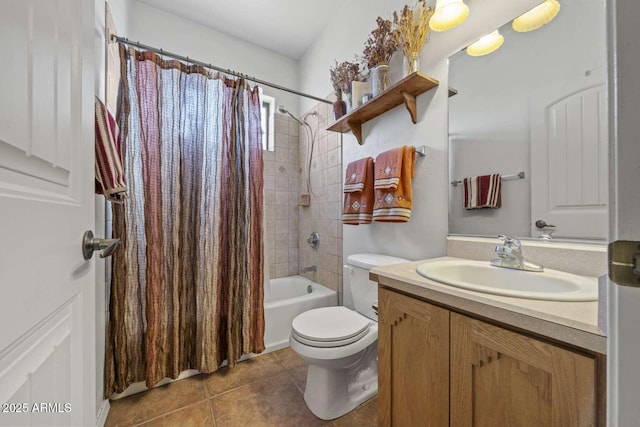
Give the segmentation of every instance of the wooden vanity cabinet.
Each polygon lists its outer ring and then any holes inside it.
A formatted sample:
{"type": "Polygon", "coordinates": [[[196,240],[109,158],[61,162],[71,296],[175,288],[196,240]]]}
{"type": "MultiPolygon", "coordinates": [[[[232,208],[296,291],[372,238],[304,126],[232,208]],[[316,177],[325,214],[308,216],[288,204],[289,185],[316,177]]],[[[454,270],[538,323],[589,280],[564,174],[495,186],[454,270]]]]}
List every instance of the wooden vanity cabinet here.
{"type": "Polygon", "coordinates": [[[450,323],[451,329],[450,360],[451,364],[450,413],[452,426],[558,426],[596,426],[596,359],[539,340],[456,313],[451,313],[450,323]]]}
{"type": "Polygon", "coordinates": [[[445,309],[384,289],[379,289],[379,307],[378,330],[379,348],[378,359],[379,367],[378,422],[380,426],[445,426],[449,424],[449,311],[445,309]]]}
{"type": "Polygon", "coordinates": [[[543,427],[598,426],[597,377],[597,357],[580,353],[445,309],[414,298],[381,288],[379,292],[379,394],[378,401],[380,426],[424,426],[498,427],[502,426],[543,427]]]}

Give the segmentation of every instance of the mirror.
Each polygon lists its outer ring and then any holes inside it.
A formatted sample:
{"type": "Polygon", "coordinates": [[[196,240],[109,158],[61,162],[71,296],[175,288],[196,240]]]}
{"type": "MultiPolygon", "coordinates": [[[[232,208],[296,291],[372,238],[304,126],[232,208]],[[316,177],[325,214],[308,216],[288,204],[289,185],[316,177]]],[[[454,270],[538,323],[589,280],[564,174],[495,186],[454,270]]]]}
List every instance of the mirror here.
{"type": "Polygon", "coordinates": [[[500,208],[464,209],[465,186],[449,184],[449,234],[492,236],[506,234],[523,238],[537,238],[603,240],[607,238],[607,149],[608,140],[607,117],[605,0],[560,0],[561,8],[554,20],[535,31],[520,33],[513,30],[510,21],[499,29],[505,42],[496,52],[480,57],[470,57],[464,49],[449,58],[449,86],[459,91],[449,101],[449,182],[460,181],[464,178],[492,174],[502,174],[500,208]],[[544,222],[555,227],[536,227],[544,222]],[[524,179],[516,176],[524,171],[524,179]]]}

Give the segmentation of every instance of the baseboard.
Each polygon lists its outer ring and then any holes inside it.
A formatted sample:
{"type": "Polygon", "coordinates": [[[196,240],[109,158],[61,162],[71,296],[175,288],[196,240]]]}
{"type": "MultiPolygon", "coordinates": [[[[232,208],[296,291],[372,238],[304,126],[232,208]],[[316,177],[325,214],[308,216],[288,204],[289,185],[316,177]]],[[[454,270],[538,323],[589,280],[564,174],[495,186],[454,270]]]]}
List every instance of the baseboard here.
{"type": "MultiPolygon", "coordinates": [[[[265,349],[260,355],[262,355],[279,350],[285,348],[289,347],[289,338],[287,338],[287,339],[277,343],[268,345],[265,349]]],[[[257,355],[252,354],[251,358],[257,355]]]]}
{"type": "Polygon", "coordinates": [[[98,414],[96,421],[96,427],[104,427],[110,409],[110,405],[109,400],[104,400],[101,405],[98,414]]]}

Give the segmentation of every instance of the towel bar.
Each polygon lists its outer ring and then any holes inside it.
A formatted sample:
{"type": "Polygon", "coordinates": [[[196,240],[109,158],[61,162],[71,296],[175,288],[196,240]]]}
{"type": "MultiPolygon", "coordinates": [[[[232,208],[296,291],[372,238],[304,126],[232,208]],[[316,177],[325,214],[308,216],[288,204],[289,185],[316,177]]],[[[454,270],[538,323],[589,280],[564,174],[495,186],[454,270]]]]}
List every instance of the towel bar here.
{"type": "MultiPolygon", "coordinates": [[[[501,176],[502,180],[511,180],[524,179],[525,177],[525,173],[526,172],[522,171],[518,173],[511,175],[505,175],[501,176]]],[[[451,185],[455,187],[462,183],[464,181],[460,180],[454,180],[456,181],[451,181],[451,185]]]]}
{"type": "Polygon", "coordinates": [[[426,146],[424,145],[418,147],[414,147],[416,154],[422,157],[426,156],[426,146]]]}

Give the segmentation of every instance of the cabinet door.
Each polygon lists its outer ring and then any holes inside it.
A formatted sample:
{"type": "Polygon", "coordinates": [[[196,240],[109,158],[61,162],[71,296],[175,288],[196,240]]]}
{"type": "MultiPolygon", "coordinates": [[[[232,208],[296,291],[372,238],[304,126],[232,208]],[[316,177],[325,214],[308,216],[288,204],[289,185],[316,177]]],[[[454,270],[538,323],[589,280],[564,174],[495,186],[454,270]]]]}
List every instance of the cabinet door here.
{"type": "Polygon", "coordinates": [[[459,314],[451,313],[451,426],[504,426],[559,427],[596,425],[596,363],[595,359],[510,331],[459,314]]]}
{"type": "Polygon", "coordinates": [[[447,426],[449,422],[449,311],[397,293],[380,288],[379,293],[379,391],[378,403],[380,426],[408,427],[413,426],[447,426]]]}

